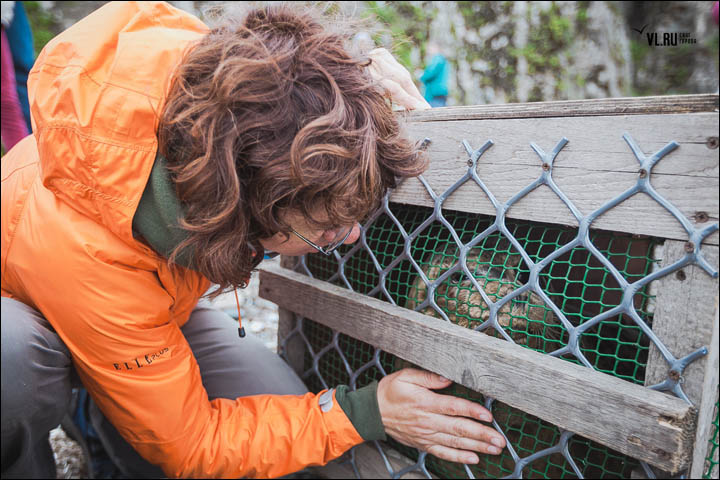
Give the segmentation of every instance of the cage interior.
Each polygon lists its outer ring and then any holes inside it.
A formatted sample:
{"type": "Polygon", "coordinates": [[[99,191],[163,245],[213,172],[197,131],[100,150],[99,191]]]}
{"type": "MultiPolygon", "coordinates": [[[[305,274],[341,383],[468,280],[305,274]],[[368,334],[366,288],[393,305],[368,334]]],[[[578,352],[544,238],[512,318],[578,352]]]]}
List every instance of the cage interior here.
{"type": "MultiPolygon", "coordinates": [[[[305,263],[313,276],[365,294],[493,335],[545,354],[564,348],[569,337],[565,324],[558,319],[558,310],[574,328],[619,304],[624,293],[607,267],[585,247],[576,247],[555,258],[539,274],[539,286],[556,308],[546,303],[537,292],[527,290],[504,303],[497,313],[497,323],[489,322],[487,299],[497,303],[527,283],[530,271],[519,250],[501,232],[492,232],[467,251],[463,265],[460,259],[460,249],[450,230],[437,219],[418,232],[423,222],[432,215],[432,209],[390,203],[390,210],[407,234],[384,212],[365,227],[366,242],[372,254],[362,248],[346,246],[341,249],[343,280],[336,258],[309,254],[305,263]],[[428,299],[428,287],[418,268],[435,287],[432,299],[428,299]],[[408,235],[409,253],[417,267],[407,258],[399,259],[404,251],[408,235]]],[[[598,323],[581,334],[578,344],[580,353],[596,370],[643,385],[649,347],[648,338],[634,321],[621,313],[598,323]]],[[[306,319],[302,327],[313,351],[305,350],[305,369],[310,373],[313,361],[319,357],[318,369],[304,378],[311,390],[318,391],[329,386],[350,383],[352,374],[367,365],[376,353],[376,348],[306,319]]],[[[575,434],[567,441],[568,451],[579,473],[560,452],[552,452],[522,466],[523,478],[571,478],[579,476],[598,478],[628,478],[639,462],[575,434]]],[[[630,284],[648,275],[659,261],[655,249],[662,245],[659,239],[593,231],[590,241],[630,284]]],[[[490,406],[498,425],[520,459],[558,445],[562,433],[558,427],[494,400],[490,406]]],[[[506,220],[507,229],[535,264],[570,242],[577,234],[577,230],[561,226],[506,220]]],[[[494,218],[443,210],[443,215],[464,245],[476,239],[491,226],[494,218]]],[[[484,456],[479,464],[469,468],[475,477],[499,477],[511,475],[518,465],[507,448],[501,456],[484,456]]],[[[429,470],[440,477],[464,478],[469,475],[465,467],[428,456],[426,463],[429,470]]],[[[654,307],[651,283],[634,295],[634,307],[641,318],[651,327],[654,307]]],[[[380,351],[380,364],[387,375],[409,363],[380,351]]],[[[383,372],[374,367],[364,369],[356,379],[357,388],[383,377],[383,372]]],[[[453,384],[448,392],[485,404],[487,400],[481,394],[453,384]]],[[[394,442],[394,447],[412,458],[418,452],[394,442]]],[[[566,354],[559,357],[572,362],[580,362],[576,355],[566,354]]]]}

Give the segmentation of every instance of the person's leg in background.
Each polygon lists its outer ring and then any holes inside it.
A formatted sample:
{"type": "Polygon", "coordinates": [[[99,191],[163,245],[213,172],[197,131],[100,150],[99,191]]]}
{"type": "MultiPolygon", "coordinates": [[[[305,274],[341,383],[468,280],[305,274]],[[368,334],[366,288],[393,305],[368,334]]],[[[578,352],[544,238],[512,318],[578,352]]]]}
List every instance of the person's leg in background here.
{"type": "Polygon", "coordinates": [[[2,29],[0,43],[0,107],[2,114],[0,117],[0,137],[6,150],[10,150],[15,144],[28,135],[28,131],[18,98],[16,87],[16,82],[13,62],[8,40],[4,26],[2,29]]]}
{"type": "MultiPolygon", "coordinates": [[[[234,398],[259,394],[305,394],[307,389],[295,372],[278,355],[266,348],[262,342],[250,335],[240,339],[237,333],[237,323],[224,313],[214,309],[197,306],[182,330],[199,364],[202,380],[210,399],[221,398],[234,398]]],[[[142,478],[163,476],[161,469],[144,460],[120,435],[111,423],[104,417],[92,401],[90,407],[90,419],[112,461],[126,475],[132,478],[142,478]]]]}
{"type": "Polygon", "coordinates": [[[28,132],[32,132],[27,85],[28,75],[35,61],[34,40],[30,24],[24,6],[24,2],[16,1],[13,10],[13,18],[11,24],[7,27],[6,33],[12,55],[15,71],[16,87],[18,98],[26,124],[28,132]]]}
{"type": "Polygon", "coordinates": [[[429,102],[430,106],[433,108],[442,107],[446,106],[447,98],[446,96],[434,96],[429,102]]]}
{"type": "Polygon", "coordinates": [[[55,478],[56,472],[55,461],[48,437],[50,430],[58,426],[69,409],[71,398],[71,388],[72,366],[70,353],[50,325],[37,311],[18,301],[3,296],[1,312],[1,387],[2,405],[1,422],[2,426],[1,461],[2,478],[55,478]]]}

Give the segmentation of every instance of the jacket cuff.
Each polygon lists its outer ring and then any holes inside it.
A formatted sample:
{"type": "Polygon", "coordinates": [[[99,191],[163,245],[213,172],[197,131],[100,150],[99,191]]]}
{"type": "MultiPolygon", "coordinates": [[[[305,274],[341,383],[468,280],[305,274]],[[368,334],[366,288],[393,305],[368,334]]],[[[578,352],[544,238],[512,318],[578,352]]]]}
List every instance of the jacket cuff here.
{"type": "Polygon", "coordinates": [[[384,427],[382,423],[381,417],[377,400],[377,390],[378,382],[375,381],[370,384],[354,391],[349,391],[349,387],[345,385],[338,386],[335,391],[335,397],[342,409],[364,441],[379,440],[385,440],[387,439],[384,427]]]}

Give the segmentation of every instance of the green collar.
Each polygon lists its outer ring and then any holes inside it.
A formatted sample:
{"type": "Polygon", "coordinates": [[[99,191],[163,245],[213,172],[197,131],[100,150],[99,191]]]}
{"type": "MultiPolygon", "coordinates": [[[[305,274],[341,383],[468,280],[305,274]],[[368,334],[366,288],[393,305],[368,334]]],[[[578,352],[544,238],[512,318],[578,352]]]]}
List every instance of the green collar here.
{"type": "MultiPolygon", "coordinates": [[[[141,198],[132,223],[134,237],[141,236],[151,248],[163,257],[168,258],[175,247],[187,238],[187,233],[179,227],[179,220],[183,215],[183,211],[177,196],[167,168],[166,159],[158,152],[147,184],[141,198]]],[[[191,255],[184,249],[177,257],[176,263],[190,269],[191,255]]]]}

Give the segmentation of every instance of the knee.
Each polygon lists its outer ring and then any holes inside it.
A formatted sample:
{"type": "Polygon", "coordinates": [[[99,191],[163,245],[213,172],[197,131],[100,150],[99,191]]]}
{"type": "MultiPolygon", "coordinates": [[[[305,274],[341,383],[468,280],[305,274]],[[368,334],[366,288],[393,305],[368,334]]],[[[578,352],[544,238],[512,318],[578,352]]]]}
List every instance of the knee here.
{"type": "Polygon", "coordinates": [[[231,322],[226,315],[214,309],[196,308],[182,330],[194,354],[199,366],[203,382],[210,398],[233,398],[260,394],[297,395],[306,393],[307,389],[295,372],[276,354],[268,349],[260,340],[250,335],[241,339],[237,336],[237,323],[231,322]]]}
{"type": "Polygon", "coordinates": [[[68,350],[46,320],[37,311],[17,301],[7,298],[2,298],[2,325],[1,332],[2,342],[1,357],[2,423],[17,421],[28,421],[45,425],[51,428],[58,424],[69,407],[71,396],[70,376],[72,365],[68,350]]]}

